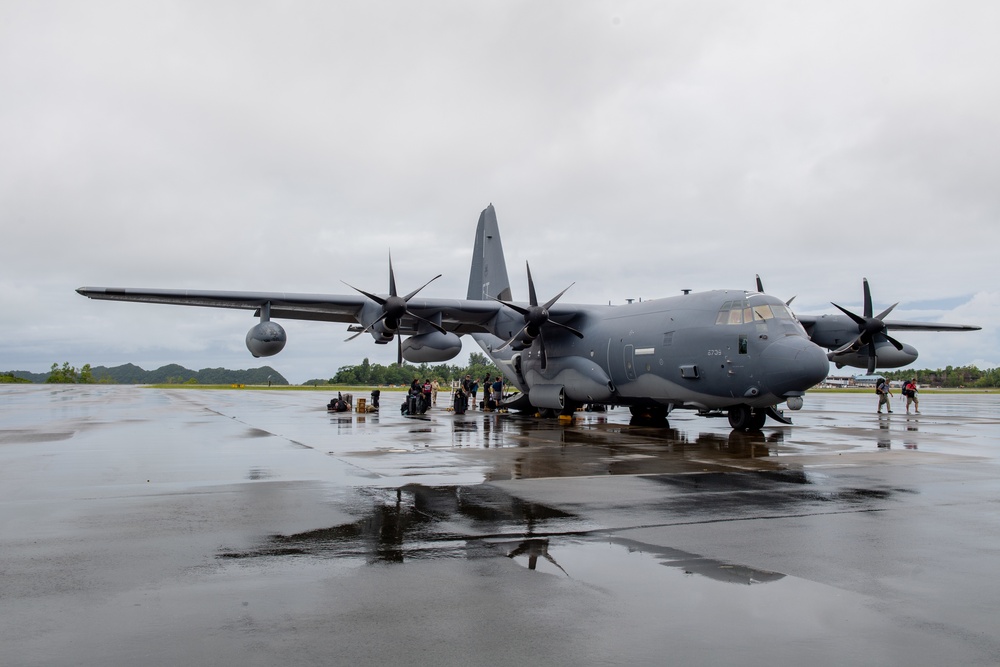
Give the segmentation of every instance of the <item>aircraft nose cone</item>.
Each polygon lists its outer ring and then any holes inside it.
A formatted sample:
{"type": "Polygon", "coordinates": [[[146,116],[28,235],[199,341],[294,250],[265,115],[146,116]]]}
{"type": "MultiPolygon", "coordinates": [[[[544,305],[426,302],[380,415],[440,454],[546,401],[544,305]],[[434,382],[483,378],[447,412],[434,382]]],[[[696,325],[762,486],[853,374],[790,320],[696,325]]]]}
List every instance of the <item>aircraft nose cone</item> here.
{"type": "Polygon", "coordinates": [[[805,338],[796,336],[787,336],[771,343],[761,354],[764,383],[768,391],[777,396],[783,396],[789,392],[801,392],[813,387],[827,377],[829,370],[829,362],[827,358],[826,351],[805,338]]]}

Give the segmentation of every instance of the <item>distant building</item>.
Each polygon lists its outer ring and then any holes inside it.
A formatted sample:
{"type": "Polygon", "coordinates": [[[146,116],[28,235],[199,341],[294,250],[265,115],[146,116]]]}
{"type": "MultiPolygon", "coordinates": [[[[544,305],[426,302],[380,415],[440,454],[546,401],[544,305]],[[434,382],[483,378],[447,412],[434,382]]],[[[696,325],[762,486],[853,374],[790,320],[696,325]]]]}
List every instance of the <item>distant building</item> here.
{"type": "MultiPolygon", "coordinates": [[[[877,374],[867,375],[855,376],[853,379],[854,386],[869,388],[874,388],[878,380],[883,378],[884,376],[877,374]]],[[[888,383],[890,387],[902,387],[902,381],[890,381],[888,383]]]]}

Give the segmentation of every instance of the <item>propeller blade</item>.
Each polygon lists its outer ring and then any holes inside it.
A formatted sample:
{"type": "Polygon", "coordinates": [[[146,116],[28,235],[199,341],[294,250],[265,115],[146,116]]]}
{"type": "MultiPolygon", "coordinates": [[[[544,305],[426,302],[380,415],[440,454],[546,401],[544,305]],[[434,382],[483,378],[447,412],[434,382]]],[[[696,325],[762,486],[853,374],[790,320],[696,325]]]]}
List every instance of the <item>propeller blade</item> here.
{"type": "Polygon", "coordinates": [[[384,306],[387,300],[379,296],[366,291],[360,289],[349,284],[344,281],[341,281],[342,283],[358,292],[379,304],[384,306]]]}
{"type": "Polygon", "coordinates": [[[863,325],[866,320],[850,311],[835,303],[831,302],[831,304],[840,310],[854,321],[857,325],[863,325]]]}
{"type": "Polygon", "coordinates": [[[407,302],[414,296],[432,282],[437,279],[441,277],[442,274],[438,274],[438,275],[428,281],[423,285],[417,289],[411,292],[402,299],[407,302]]]}
{"type": "Polygon", "coordinates": [[[546,303],[543,307],[546,311],[567,291],[576,283],[574,282],[551,299],[546,303]]]}
{"type": "Polygon", "coordinates": [[[865,318],[871,318],[873,311],[871,294],[869,284],[866,278],[863,278],[864,304],[864,309],[863,313],[865,318]]]}
{"type": "Polygon", "coordinates": [[[583,339],[584,335],[579,331],[569,326],[553,320],[549,319],[548,323],[564,329],[568,331],[573,334],[579,338],[583,339]]]}
{"type": "Polygon", "coordinates": [[[403,363],[402,348],[402,336],[397,336],[397,366],[401,367],[403,363]]]}
{"type": "Polygon", "coordinates": [[[501,300],[495,297],[489,296],[489,298],[502,304],[508,307],[522,315],[527,315],[529,312],[529,310],[517,305],[516,304],[501,300]]]}
{"type": "Polygon", "coordinates": [[[759,275],[760,274],[756,274],[756,283],[757,291],[764,294],[764,290],[761,279],[759,275]]]}
{"type": "Polygon", "coordinates": [[[896,339],[886,334],[883,334],[886,340],[892,344],[897,350],[902,351],[903,349],[903,344],[896,339]]]}
{"type": "Polygon", "coordinates": [[[376,325],[387,317],[388,313],[382,313],[382,315],[377,319],[369,325],[359,332],[348,338],[343,342],[348,342],[352,340],[365,333],[367,333],[376,325]]]}
{"type": "Polygon", "coordinates": [[[859,335],[846,344],[830,352],[830,355],[838,355],[843,353],[855,347],[862,337],[859,335]]]}
{"type": "Polygon", "coordinates": [[[875,318],[881,322],[897,305],[898,307],[899,302],[897,302],[885,310],[875,318]]]}
{"type": "Polygon", "coordinates": [[[526,267],[528,279],[529,297],[529,302],[531,306],[537,306],[538,304],[535,290],[534,285],[530,271],[530,266],[526,260],[526,267]]]}
{"type": "Polygon", "coordinates": [[[434,322],[417,315],[408,309],[405,314],[420,322],[428,325],[432,327],[438,331],[443,334],[448,333],[443,327],[439,325],[434,322]]]}
{"type": "Polygon", "coordinates": [[[494,351],[499,351],[504,349],[511,345],[518,340],[523,332],[528,328],[529,324],[527,321],[512,337],[501,346],[494,351]]]}
{"type": "Polygon", "coordinates": [[[389,287],[391,296],[396,296],[397,294],[391,258],[391,250],[389,256],[389,287]]]}
{"type": "Polygon", "coordinates": [[[870,375],[874,374],[877,366],[877,357],[875,348],[875,344],[869,344],[869,360],[867,372],[869,376],[870,375]]]}

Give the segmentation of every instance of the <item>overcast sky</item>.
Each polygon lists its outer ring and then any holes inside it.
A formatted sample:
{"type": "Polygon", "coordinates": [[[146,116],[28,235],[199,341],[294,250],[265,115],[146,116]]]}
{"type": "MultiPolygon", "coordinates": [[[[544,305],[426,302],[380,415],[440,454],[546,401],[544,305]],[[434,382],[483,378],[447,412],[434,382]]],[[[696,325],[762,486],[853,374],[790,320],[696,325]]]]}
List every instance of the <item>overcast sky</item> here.
{"type": "MultiPolygon", "coordinates": [[[[345,293],[344,282],[385,293],[390,249],[401,293],[443,273],[421,296],[464,298],[477,216],[491,201],[496,207],[516,299],[526,299],[524,261],[530,262],[540,299],[577,282],[560,302],[601,303],[676,295],[681,289],[752,288],[758,272],[770,294],[794,301],[798,313],[834,312],[831,301],[861,310],[863,276],[871,281],[876,311],[900,301],[891,318],[978,324],[981,332],[898,334],[921,352],[916,368],[1000,363],[1000,71],[1000,2],[613,2],[45,2],[0,1],[0,317],[4,334],[0,370],[46,371],[51,363],[248,368],[268,363],[294,383],[330,376],[347,363],[393,363],[396,346],[375,346],[367,336],[345,344],[346,325],[285,321],[289,344],[277,357],[256,361],[243,345],[251,312],[91,301],[73,292],[82,285],[345,293]]],[[[469,339],[459,363],[479,348],[469,339]]]]}

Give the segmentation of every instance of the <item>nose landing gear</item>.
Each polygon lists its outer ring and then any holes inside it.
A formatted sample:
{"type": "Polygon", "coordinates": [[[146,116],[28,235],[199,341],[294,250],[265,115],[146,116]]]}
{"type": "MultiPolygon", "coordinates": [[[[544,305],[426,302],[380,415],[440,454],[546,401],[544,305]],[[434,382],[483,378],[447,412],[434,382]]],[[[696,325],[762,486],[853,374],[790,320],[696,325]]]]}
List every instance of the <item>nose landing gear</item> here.
{"type": "Polygon", "coordinates": [[[761,429],[765,422],[767,415],[765,409],[758,409],[745,405],[738,405],[730,408],[728,412],[729,423],[733,429],[741,431],[757,431],[761,429]]]}

